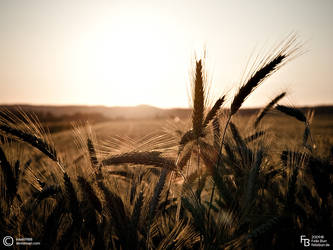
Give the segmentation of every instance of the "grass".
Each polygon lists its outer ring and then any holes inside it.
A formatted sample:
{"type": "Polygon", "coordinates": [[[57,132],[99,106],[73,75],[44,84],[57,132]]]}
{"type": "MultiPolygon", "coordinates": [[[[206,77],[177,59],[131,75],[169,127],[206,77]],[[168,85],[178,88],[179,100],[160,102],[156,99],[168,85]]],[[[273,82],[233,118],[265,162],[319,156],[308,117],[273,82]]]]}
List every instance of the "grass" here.
{"type": "Polygon", "coordinates": [[[66,131],[51,135],[41,127],[37,121],[27,115],[17,116],[4,110],[0,123],[0,133],[4,138],[0,145],[1,184],[0,209],[0,236],[28,237],[41,243],[41,248],[54,249],[280,249],[298,249],[302,247],[299,242],[300,235],[324,234],[327,240],[332,230],[333,145],[332,118],[311,116],[294,107],[283,106],[277,103],[287,94],[282,92],[255,116],[241,116],[237,113],[246,99],[263,81],[294,56],[297,49],[293,35],[278,48],[258,62],[228,106],[226,95],[218,98],[212,107],[207,106],[207,86],[203,59],[196,60],[193,79],[193,118],[187,123],[183,121],[117,121],[90,126],[75,126],[73,132],[66,131]]]}

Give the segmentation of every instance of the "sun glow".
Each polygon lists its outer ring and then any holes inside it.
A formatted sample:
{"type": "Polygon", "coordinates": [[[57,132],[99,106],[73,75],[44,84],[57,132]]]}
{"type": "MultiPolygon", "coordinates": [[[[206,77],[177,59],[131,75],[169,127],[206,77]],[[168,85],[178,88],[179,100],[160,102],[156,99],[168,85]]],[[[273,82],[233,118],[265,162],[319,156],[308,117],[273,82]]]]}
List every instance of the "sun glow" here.
{"type": "Polygon", "coordinates": [[[333,91],[331,63],[327,55],[332,54],[332,0],[319,4],[315,0],[300,5],[301,1],[255,4],[251,2],[227,1],[135,1],[131,0],[95,1],[53,1],[38,0],[32,1],[0,1],[0,25],[1,37],[0,50],[3,60],[0,60],[0,102],[11,104],[93,105],[124,106],[145,104],[162,107],[188,107],[187,87],[195,53],[207,47],[207,59],[212,62],[208,68],[208,75],[212,80],[212,91],[216,98],[226,93],[231,96],[241,83],[240,78],[250,54],[264,51],[280,40],[293,30],[300,34],[301,40],[309,40],[304,49],[309,51],[274,75],[246,101],[245,106],[258,106],[265,105],[271,97],[288,87],[296,96],[290,101],[295,105],[315,105],[332,103],[332,95],[333,91]],[[285,17],[272,28],[270,20],[278,20],[283,12],[285,17]],[[295,14],[295,10],[301,6],[302,10],[295,14]],[[264,15],[253,16],[257,12],[264,15]]]}
{"type": "MultiPolygon", "coordinates": [[[[109,105],[129,106],[141,104],[151,104],[162,107],[175,105],[166,101],[176,97],[172,86],[176,82],[170,83],[175,75],[180,72],[186,76],[188,69],[186,50],[180,53],[170,37],[171,34],[166,27],[163,30],[163,23],[158,24],[146,21],[136,23],[132,20],[120,19],[111,27],[105,27],[96,30],[94,34],[87,36],[76,50],[76,54],[74,55],[77,72],[76,77],[83,83],[87,85],[92,84],[99,90],[93,98],[90,93],[89,104],[102,103],[109,105]],[[175,67],[175,60],[179,66],[179,55],[184,58],[183,67],[175,67]],[[82,69],[88,71],[82,74],[82,69]]],[[[181,79],[177,79],[181,84],[185,85],[185,76],[181,79]]],[[[186,92],[183,92],[179,99],[186,99],[186,92]]]]}

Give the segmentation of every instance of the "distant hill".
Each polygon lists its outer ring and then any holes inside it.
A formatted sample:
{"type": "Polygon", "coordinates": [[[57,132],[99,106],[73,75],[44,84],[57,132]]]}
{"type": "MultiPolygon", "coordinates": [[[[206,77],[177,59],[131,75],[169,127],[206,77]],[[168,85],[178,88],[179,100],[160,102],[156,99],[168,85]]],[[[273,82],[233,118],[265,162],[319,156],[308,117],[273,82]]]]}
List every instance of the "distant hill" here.
{"type": "Polygon", "coordinates": [[[188,117],[190,114],[190,109],[174,108],[176,109],[163,109],[147,105],[142,105],[131,107],[117,107],[95,106],[85,106],[81,105],[65,106],[50,106],[46,105],[41,106],[29,105],[0,105],[0,108],[6,108],[10,110],[15,110],[19,107],[26,112],[33,112],[39,114],[45,114],[49,113],[55,116],[72,116],[76,114],[100,114],[107,118],[112,119],[136,119],[159,118],[172,117],[176,116],[181,117],[188,117]]]}
{"type": "MultiPolygon", "coordinates": [[[[187,108],[181,108],[163,109],[147,105],[142,105],[131,107],[117,107],[95,106],[74,105],[70,106],[52,106],[44,105],[46,106],[24,105],[0,105],[0,108],[6,108],[10,110],[14,110],[18,107],[22,108],[25,112],[33,112],[38,114],[42,114],[46,115],[48,113],[52,115],[57,117],[64,116],[74,116],[80,114],[99,114],[103,116],[107,119],[136,119],[159,118],[168,118],[172,117],[189,118],[191,115],[191,110],[187,108]]],[[[333,115],[333,106],[317,106],[315,107],[298,107],[302,110],[305,111],[311,108],[315,108],[315,115],[333,115]]],[[[239,114],[247,115],[251,115],[255,113],[260,109],[257,108],[253,108],[249,109],[241,109],[239,114]]]]}

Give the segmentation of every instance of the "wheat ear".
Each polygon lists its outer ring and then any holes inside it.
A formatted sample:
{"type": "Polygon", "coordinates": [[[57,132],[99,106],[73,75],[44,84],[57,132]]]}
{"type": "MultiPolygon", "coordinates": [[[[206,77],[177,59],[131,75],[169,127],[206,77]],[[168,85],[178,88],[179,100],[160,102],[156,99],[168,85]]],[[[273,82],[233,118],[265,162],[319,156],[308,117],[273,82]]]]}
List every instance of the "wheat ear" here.
{"type": "Polygon", "coordinates": [[[297,119],[298,120],[305,123],[308,121],[303,113],[303,112],[296,108],[284,106],[285,105],[277,105],[276,108],[279,111],[297,119]]]}
{"type": "Polygon", "coordinates": [[[202,60],[200,60],[196,62],[196,69],[194,82],[193,105],[193,112],[192,117],[193,131],[196,138],[200,137],[202,133],[203,125],[204,113],[204,109],[205,93],[204,84],[203,69],[202,60]]]}
{"type": "Polygon", "coordinates": [[[255,119],[254,127],[257,127],[259,123],[262,119],[272,107],[286,95],[286,92],[284,92],[282,93],[277,96],[262,109],[257,116],[256,121],[255,119]]]}
{"type": "Polygon", "coordinates": [[[231,116],[237,112],[243,103],[250,93],[262,83],[265,79],[271,75],[281,67],[286,61],[288,59],[297,51],[300,47],[294,46],[296,38],[293,34],[290,38],[283,42],[279,49],[275,51],[262,60],[257,68],[254,73],[250,74],[250,77],[246,81],[240,88],[238,92],[234,98],[231,105],[230,114],[231,116]]]}
{"type": "Polygon", "coordinates": [[[209,123],[210,121],[214,119],[218,111],[224,102],[225,100],[225,96],[224,96],[220,98],[215,102],[215,103],[213,107],[211,109],[206,116],[205,121],[204,119],[203,127],[206,127],[209,123]]]}
{"type": "Polygon", "coordinates": [[[166,169],[172,170],[176,170],[176,166],[174,160],[170,158],[160,156],[161,152],[153,151],[144,152],[140,152],[132,151],[134,152],[123,153],[125,154],[114,155],[107,158],[102,161],[102,165],[106,166],[109,165],[117,165],[130,163],[134,164],[149,165],[166,169]]]}

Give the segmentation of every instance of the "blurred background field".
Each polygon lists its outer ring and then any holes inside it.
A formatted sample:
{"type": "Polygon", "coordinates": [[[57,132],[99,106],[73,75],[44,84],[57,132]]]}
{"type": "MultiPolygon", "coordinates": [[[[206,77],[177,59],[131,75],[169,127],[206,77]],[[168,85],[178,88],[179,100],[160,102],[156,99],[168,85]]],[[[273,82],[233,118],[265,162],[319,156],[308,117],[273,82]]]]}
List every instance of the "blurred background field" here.
{"type": "MultiPolygon", "coordinates": [[[[44,128],[53,134],[56,144],[63,144],[72,134],[72,129],[74,124],[83,125],[87,122],[92,126],[94,132],[99,139],[115,136],[124,136],[134,139],[139,139],[153,133],[157,134],[180,127],[185,130],[190,127],[191,117],[191,110],[183,108],[175,109],[162,109],[146,105],[141,105],[133,107],[115,107],[93,106],[31,106],[23,105],[21,106],[1,106],[1,107],[15,112],[18,108],[26,112],[37,116],[44,128]]],[[[261,123],[261,127],[272,135],[278,137],[282,145],[290,143],[290,138],[301,140],[304,130],[304,125],[296,120],[277,111],[272,111],[264,117],[261,123]]],[[[311,124],[311,129],[314,141],[318,143],[321,141],[328,144],[333,142],[333,106],[321,106],[319,107],[304,107],[300,109],[305,113],[313,109],[314,111],[314,117],[311,124]]],[[[233,119],[241,131],[248,131],[249,134],[254,131],[253,125],[256,115],[260,109],[242,109],[233,119]]]]}
{"type": "MultiPolygon", "coordinates": [[[[42,111],[36,107],[23,110],[33,112],[39,118],[46,130],[50,131],[54,140],[55,145],[59,152],[65,152],[76,149],[73,137],[73,127],[84,125],[88,122],[92,128],[98,142],[106,142],[114,137],[119,138],[128,138],[137,141],[151,137],[155,137],[166,133],[171,134],[178,130],[183,132],[190,128],[191,124],[191,109],[160,109],[144,105],[136,107],[102,108],[96,108],[90,107],[91,113],[84,113],[84,108],[65,108],[57,107],[56,110],[62,110],[58,113],[50,107],[49,112],[42,111]],[[105,111],[102,113],[97,113],[101,110],[105,111]]],[[[286,147],[290,148],[299,146],[302,141],[304,130],[304,124],[291,117],[274,110],[267,114],[261,123],[260,129],[266,131],[266,138],[268,143],[272,142],[271,147],[275,147],[278,152],[286,147]]],[[[329,154],[329,148],[333,143],[333,107],[328,106],[326,107],[314,107],[315,112],[311,125],[311,135],[318,152],[325,155],[329,154]]],[[[234,121],[244,137],[251,135],[254,131],[253,124],[259,109],[243,109],[234,117],[234,121]]],[[[301,109],[306,113],[310,108],[301,109]]]]}

